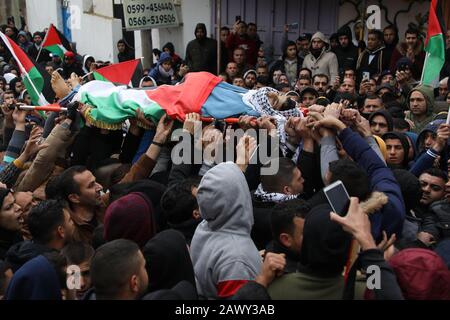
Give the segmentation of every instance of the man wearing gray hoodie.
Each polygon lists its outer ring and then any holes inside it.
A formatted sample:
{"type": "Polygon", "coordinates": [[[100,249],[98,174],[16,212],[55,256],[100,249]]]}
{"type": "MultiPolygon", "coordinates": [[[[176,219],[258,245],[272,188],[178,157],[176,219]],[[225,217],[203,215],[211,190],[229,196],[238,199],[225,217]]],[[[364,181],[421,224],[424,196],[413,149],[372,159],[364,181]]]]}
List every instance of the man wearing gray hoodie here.
{"type": "Polygon", "coordinates": [[[310,52],[305,58],[303,62],[303,68],[307,68],[312,71],[312,76],[319,74],[326,74],[332,82],[338,75],[338,61],[336,56],[333,52],[329,51],[329,42],[322,32],[316,32],[312,37],[310,45],[310,52]]]}
{"type": "Polygon", "coordinates": [[[231,162],[226,162],[218,165],[208,171],[202,179],[198,189],[197,199],[201,216],[204,220],[197,227],[191,243],[191,256],[194,268],[199,296],[209,299],[230,298],[246,283],[254,280],[260,271],[262,263],[259,253],[250,236],[252,226],[254,222],[251,195],[244,175],[237,165],[231,162]]]}

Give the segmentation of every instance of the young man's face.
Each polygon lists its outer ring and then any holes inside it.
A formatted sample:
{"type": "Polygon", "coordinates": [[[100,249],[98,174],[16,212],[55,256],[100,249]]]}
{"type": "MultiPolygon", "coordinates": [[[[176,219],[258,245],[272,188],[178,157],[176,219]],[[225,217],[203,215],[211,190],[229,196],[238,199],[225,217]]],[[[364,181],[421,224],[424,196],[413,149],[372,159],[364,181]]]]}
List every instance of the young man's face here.
{"type": "Polygon", "coordinates": [[[418,39],[416,34],[411,34],[407,33],[405,37],[406,43],[408,47],[413,48],[417,45],[418,39]]]}
{"type": "Polygon", "coordinates": [[[442,97],[446,97],[448,91],[447,82],[440,84],[439,87],[439,96],[442,97]]]}
{"type": "Polygon", "coordinates": [[[349,43],[349,39],[348,36],[344,35],[343,35],[339,37],[339,43],[342,48],[344,48],[348,47],[349,43]]]}
{"type": "Polygon", "coordinates": [[[125,52],[126,48],[125,44],[123,43],[118,43],[117,46],[119,52],[121,53],[125,52]]]}
{"type": "Polygon", "coordinates": [[[316,103],[316,97],[311,93],[309,92],[307,92],[303,94],[302,102],[305,107],[309,107],[316,103]]]}
{"type": "MultiPolygon", "coordinates": [[[[369,114],[379,110],[383,108],[382,102],[381,99],[366,99],[364,103],[363,112],[364,113],[369,114]]],[[[383,117],[382,117],[383,119],[385,118],[383,117]]]]}
{"type": "Polygon", "coordinates": [[[305,88],[311,85],[311,83],[309,79],[299,79],[296,84],[296,87],[300,92],[305,88]]]}
{"type": "Polygon", "coordinates": [[[427,107],[425,98],[422,93],[418,91],[414,91],[411,95],[409,100],[410,104],[410,109],[413,115],[418,116],[425,115],[427,111],[427,107]]]}
{"type": "Polygon", "coordinates": [[[385,74],[381,80],[381,84],[388,84],[392,81],[393,81],[394,78],[393,77],[391,74],[387,74],[386,76],[385,74]]]}
{"type": "Polygon", "coordinates": [[[378,38],[375,34],[369,34],[368,36],[367,47],[369,50],[373,50],[377,49],[380,45],[380,42],[378,38]]]}
{"type": "Polygon", "coordinates": [[[282,75],[282,71],[281,70],[277,70],[273,72],[273,83],[275,84],[279,84],[280,76],[282,75]]]}
{"type": "Polygon", "coordinates": [[[4,94],[3,101],[4,99],[4,104],[6,107],[10,106],[15,103],[15,101],[14,94],[10,94],[10,93],[8,94],[4,94]]]}
{"type": "Polygon", "coordinates": [[[195,32],[196,39],[201,40],[205,38],[206,36],[205,32],[204,32],[203,28],[197,28],[195,32]]]}
{"type": "Polygon", "coordinates": [[[297,56],[297,50],[295,45],[294,45],[287,47],[287,51],[286,54],[288,59],[292,60],[296,58],[297,56]]]}
{"type": "Polygon", "coordinates": [[[246,76],[245,81],[245,86],[250,89],[253,89],[256,83],[256,76],[252,73],[250,73],[246,76]]]}
{"type": "Polygon", "coordinates": [[[429,132],[425,132],[424,143],[424,147],[427,149],[431,148],[436,141],[436,134],[432,132],[428,131],[429,132]]]}
{"type": "Polygon", "coordinates": [[[233,85],[241,87],[245,87],[245,84],[243,79],[239,77],[237,77],[233,79],[233,85]]]}
{"type": "Polygon", "coordinates": [[[304,223],[304,219],[300,217],[295,216],[292,221],[293,223],[294,229],[292,233],[284,233],[280,235],[280,241],[282,244],[293,252],[300,254],[302,245],[303,237],[304,223]]]}
{"type": "Polygon", "coordinates": [[[257,76],[260,77],[267,77],[269,74],[267,68],[263,67],[258,67],[256,71],[257,71],[257,76]]]}
{"type": "Polygon", "coordinates": [[[245,54],[244,50],[240,49],[238,49],[233,52],[233,61],[239,65],[244,63],[245,55],[245,54]]]}
{"type": "Polygon", "coordinates": [[[369,81],[369,85],[367,89],[367,93],[370,94],[374,94],[376,90],[376,81],[374,79],[370,79],[369,81]]]}
{"type": "Polygon", "coordinates": [[[304,181],[304,179],[301,172],[298,168],[294,168],[293,174],[291,182],[289,186],[285,186],[284,189],[284,193],[292,195],[301,194],[303,191],[304,185],[303,187],[304,181]]]}
{"type": "Polygon", "coordinates": [[[238,70],[237,68],[237,64],[232,62],[231,62],[227,64],[226,72],[230,78],[232,78],[236,76],[238,70]]]}
{"type": "Polygon", "coordinates": [[[424,205],[429,205],[434,202],[439,201],[443,199],[445,195],[445,186],[446,182],[442,178],[438,177],[425,173],[423,173],[419,178],[421,186],[422,192],[422,196],[419,202],[424,205]]]}
{"type": "Polygon", "coordinates": [[[222,42],[226,42],[227,38],[229,34],[229,31],[227,30],[221,30],[220,34],[220,38],[222,42]]]}
{"type": "Polygon", "coordinates": [[[167,72],[169,72],[171,69],[172,65],[170,61],[165,61],[167,62],[163,62],[162,65],[163,69],[167,72]]]}
{"type": "Polygon", "coordinates": [[[96,182],[95,176],[88,170],[74,175],[74,181],[79,187],[80,191],[79,198],[79,202],[81,205],[92,206],[101,206],[102,204],[101,192],[103,188],[100,184],[96,182]]]}
{"type": "Polygon", "coordinates": [[[405,155],[405,153],[402,145],[400,140],[398,139],[386,139],[386,143],[387,151],[388,156],[386,161],[388,164],[397,165],[401,165],[403,162],[405,155]]]}
{"type": "Polygon", "coordinates": [[[23,225],[24,221],[22,215],[22,210],[20,206],[15,203],[15,199],[12,193],[9,193],[5,198],[2,205],[0,215],[0,227],[5,230],[16,232],[20,231],[23,225]]]}
{"type": "Polygon", "coordinates": [[[256,37],[257,33],[257,27],[253,25],[249,25],[247,31],[248,36],[251,38],[252,38],[256,37]]]}
{"type": "Polygon", "coordinates": [[[38,45],[40,45],[42,42],[42,37],[40,35],[36,35],[33,37],[33,41],[38,45]]]}
{"type": "Polygon", "coordinates": [[[78,266],[80,269],[81,274],[80,275],[80,289],[76,290],[76,295],[78,300],[81,300],[84,296],[87,291],[91,288],[92,284],[90,274],[90,260],[86,260],[88,261],[84,261],[80,264],[78,266]]]}
{"type": "Polygon", "coordinates": [[[319,94],[325,94],[327,89],[328,89],[328,82],[326,77],[315,77],[313,81],[313,85],[315,89],[315,90],[319,92],[319,94]]]}
{"type": "Polygon", "coordinates": [[[11,28],[9,27],[5,29],[5,33],[8,37],[12,37],[14,34],[14,30],[11,28]]]}
{"type": "Polygon", "coordinates": [[[23,91],[24,87],[22,82],[21,81],[17,81],[19,82],[16,82],[15,86],[15,90],[17,93],[21,93],[23,91]]]}
{"type": "Polygon", "coordinates": [[[245,24],[244,23],[240,23],[238,26],[238,32],[239,36],[243,36],[247,34],[247,28],[245,24]]]}
{"type": "Polygon", "coordinates": [[[317,50],[319,50],[323,48],[325,44],[322,40],[318,39],[313,39],[312,42],[312,49],[317,50]]]}
{"type": "Polygon", "coordinates": [[[380,115],[374,116],[370,122],[370,126],[372,134],[382,137],[381,136],[384,134],[388,132],[388,126],[387,121],[383,116],[380,115]]]}
{"type": "Polygon", "coordinates": [[[349,78],[354,80],[356,79],[355,75],[355,71],[353,70],[346,70],[344,73],[344,79],[349,78]]]}
{"type": "Polygon", "coordinates": [[[387,44],[392,44],[394,42],[395,38],[395,34],[393,29],[386,29],[384,32],[384,43],[387,44]]]}

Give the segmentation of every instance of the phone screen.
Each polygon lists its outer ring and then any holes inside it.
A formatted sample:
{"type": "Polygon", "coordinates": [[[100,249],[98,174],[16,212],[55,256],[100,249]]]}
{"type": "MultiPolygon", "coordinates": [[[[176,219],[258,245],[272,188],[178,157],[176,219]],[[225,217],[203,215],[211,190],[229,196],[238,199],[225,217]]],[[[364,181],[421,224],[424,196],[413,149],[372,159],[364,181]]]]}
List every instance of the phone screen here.
{"type": "Polygon", "coordinates": [[[324,192],[327,198],[329,203],[333,210],[335,212],[341,216],[345,216],[347,213],[349,207],[350,201],[349,197],[344,185],[341,181],[337,181],[324,189],[324,192]]]}

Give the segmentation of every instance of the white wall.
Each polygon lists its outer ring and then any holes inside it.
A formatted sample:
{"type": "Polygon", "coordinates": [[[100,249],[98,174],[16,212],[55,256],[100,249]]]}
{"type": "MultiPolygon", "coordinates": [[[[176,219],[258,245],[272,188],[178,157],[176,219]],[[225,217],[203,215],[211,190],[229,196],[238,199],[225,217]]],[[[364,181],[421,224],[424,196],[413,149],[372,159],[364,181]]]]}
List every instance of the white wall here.
{"type": "Polygon", "coordinates": [[[26,0],[27,17],[28,27],[31,32],[41,31],[49,27],[50,23],[52,23],[60,29],[62,28],[61,7],[60,1],[54,0],[26,0]]]}
{"type": "MultiPolygon", "coordinates": [[[[397,19],[397,23],[399,30],[399,35],[401,41],[404,37],[404,33],[408,27],[408,23],[412,22],[417,23],[415,16],[420,13],[423,15],[427,13],[429,9],[430,2],[426,1],[422,3],[415,2],[412,7],[409,13],[405,14],[405,13],[400,14],[397,19]]],[[[382,3],[388,8],[388,18],[394,23],[394,17],[397,11],[402,10],[407,10],[410,1],[388,1],[384,0],[382,3]]],[[[340,7],[339,13],[338,26],[342,26],[350,20],[355,18],[356,14],[353,6],[347,3],[340,7]]],[[[385,19],[385,11],[381,10],[381,25],[382,29],[388,25],[385,19]]],[[[378,1],[372,0],[366,0],[367,6],[378,3],[378,1]]]]}
{"type": "MultiPolygon", "coordinates": [[[[79,21],[79,27],[72,25],[72,41],[76,43],[78,53],[82,55],[87,54],[93,55],[96,59],[100,60],[117,62],[117,49],[116,44],[118,40],[122,38],[121,21],[113,18],[113,10],[111,1],[99,0],[70,0],[70,6],[78,6],[81,15],[79,21]]],[[[30,31],[41,30],[49,26],[50,22],[54,23],[62,31],[61,10],[61,4],[60,0],[27,0],[27,13],[30,31]]]]}
{"type": "Polygon", "coordinates": [[[180,26],[175,28],[169,28],[153,29],[152,32],[153,48],[157,48],[159,49],[169,41],[173,43],[177,54],[184,58],[185,54],[185,50],[188,42],[194,39],[194,30],[197,23],[204,23],[209,31],[211,27],[211,4],[210,0],[181,0],[181,6],[176,6],[180,26]]]}

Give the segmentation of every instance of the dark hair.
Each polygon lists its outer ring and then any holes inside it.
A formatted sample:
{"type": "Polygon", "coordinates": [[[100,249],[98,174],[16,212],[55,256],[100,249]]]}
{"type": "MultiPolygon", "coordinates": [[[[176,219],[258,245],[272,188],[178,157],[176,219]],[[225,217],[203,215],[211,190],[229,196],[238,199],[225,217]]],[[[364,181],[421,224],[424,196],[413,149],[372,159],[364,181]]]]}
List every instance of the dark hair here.
{"type": "Polygon", "coordinates": [[[68,264],[79,265],[87,261],[91,261],[92,257],[93,257],[95,252],[94,248],[90,245],[86,243],[82,242],[71,242],[64,247],[60,252],[66,257],[68,264]]]}
{"type": "Polygon", "coordinates": [[[405,31],[405,38],[407,34],[415,34],[417,37],[418,38],[420,37],[420,33],[418,29],[410,27],[405,31]]]}
{"type": "Polygon", "coordinates": [[[59,176],[53,176],[51,177],[50,177],[45,187],[45,191],[46,199],[48,200],[53,199],[57,199],[60,193],[59,186],[59,176]]]}
{"type": "Polygon", "coordinates": [[[166,190],[161,199],[161,208],[166,218],[167,222],[173,225],[179,224],[183,222],[191,220],[193,218],[192,215],[193,210],[197,209],[198,207],[197,199],[192,195],[192,187],[195,187],[199,185],[199,181],[195,181],[191,179],[185,179],[185,180],[170,187],[166,190]]]}
{"type": "Polygon", "coordinates": [[[328,75],[324,74],[318,74],[314,75],[312,79],[314,83],[314,79],[318,77],[322,77],[320,78],[325,77],[327,79],[327,83],[329,83],[329,79],[328,75]]]}
{"type": "Polygon", "coordinates": [[[264,85],[264,86],[268,86],[270,82],[269,77],[267,76],[258,76],[256,80],[257,83],[260,83],[264,85]]]}
{"type": "Polygon", "coordinates": [[[282,188],[287,185],[290,185],[293,177],[293,172],[297,167],[293,161],[289,158],[281,157],[283,158],[273,159],[263,166],[266,167],[270,167],[273,161],[279,161],[279,169],[276,174],[272,175],[261,175],[261,183],[264,190],[265,191],[270,193],[275,192],[279,193],[283,193],[282,188]]]}
{"type": "Polygon", "coordinates": [[[430,168],[422,172],[422,174],[428,174],[435,177],[440,178],[446,183],[448,182],[448,177],[446,173],[442,170],[438,168],[430,168]]]}
{"type": "Polygon", "coordinates": [[[379,41],[383,42],[384,36],[383,32],[380,30],[376,29],[372,29],[370,30],[369,30],[368,34],[371,34],[376,35],[379,41]]]}
{"type": "Polygon", "coordinates": [[[65,220],[64,211],[65,205],[63,201],[53,200],[44,200],[34,207],[32,209],[29,215],[28,220],[28,227],[30,232],[32,236],[35,241],[40,243],[45,244],[49,243],[53,238],[53,234],[56,228],[63,225],[65,220]]]}
{"type": "Polygon", "coordinates": [[[223,31],[223,30],[230,31],[230,29],[228,27],[224,26],[223,27],[222,26],[220,30],[223,31]]]}
{"type": "Polygon", "coordinates": [[[329,165],[329,169],[331,176],[330,183],[340,180],[342,181],[348,192],[350,197],[358,197],[362,201],[366,200],[371,193],[370,186],[370,180],[365,171],[361,168],[354,161],[347,159],[341,159],[331,162],[329,165]]]}
{"type": "Polygon", "coordinates": [[[133,274],[137,274],[139,270],[139,261],[138,257],[139,249],[138,245],[132,241],[123,239],[118,239],[107,243],[99,247],[92,258],[90,270],[92,283],[96,294],[97,299],[112,299],[118,296],[133,274]]]}
{"type": "Polygon", "coordinates": [[[5,293],[7,288],[6,289],[5,283],[6,285],[6,277],[5,273],[9,268],[8,264],[4,261],[0,259],[0,295],[3,296],[4,296],[5,293]]]}
{"type": "Polygon", "coordinates": [[[301,71],[308,71],[310,79],[312,79],[312,71],[308,68],[304,67],[306,68],[301,68],[299,71],[299,75],[301,71]]]}
{"type": "Polygon", "coordinates": [[[251,22],[249,23],[248,23],[247,27],[248,27],[252,26],[257,27],[257,25],[255,23],[251,22]]]}
{"type": "Polygon", "coordinates": [[[11,94],[15,96],[15,92],[14,91],[9,89],[9,90],[4,91],[3,96],[6,94],[11,94]]]}
{"type": "Polygon", "coordinates": [[[281,233],[287,233],[293,235],[295,228],[293,221],[294,217],[305,219],[307,214],[311,209],[310,205],[306,201],[302,199],[293,199],[277,204],[273,209],[271,215],[271,227],[273,238],[274,240],[278,240],[281,233]]]}
{"type": "Polygon", "coordinates": [[[58,192],[55,197],[69,201],[68,199],[69,195],[74,194],[80,194],[80,188],[78,184],[74,180],[74,176],[77,174],[82,173],[88,170],[85,166],[72,166],[60,174],[57,180],[57,184],[55,187],[57,188],[58,192]]]}
{"type": "Polygon", "coordinates": [[[405,130],[410,131],[410,126],[408,122],[405,119],[401,118],[393,118],[393,122],[394,130],[398,131],[399,130],[405,130]]]}
{"type": "Polygon", "coordinates": [[[276,90],[278,91],[282,91],[282,89],[287,88],[291,89],[291,86],[287,84],[283,83],[279,83],[281,84],[277,84],[275,87],[276,90]]]}

